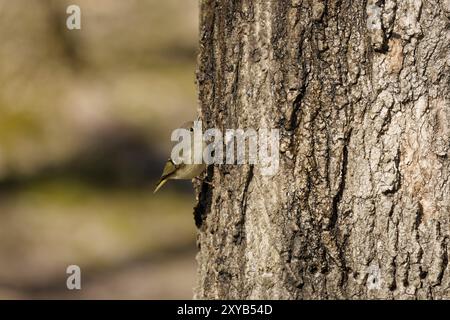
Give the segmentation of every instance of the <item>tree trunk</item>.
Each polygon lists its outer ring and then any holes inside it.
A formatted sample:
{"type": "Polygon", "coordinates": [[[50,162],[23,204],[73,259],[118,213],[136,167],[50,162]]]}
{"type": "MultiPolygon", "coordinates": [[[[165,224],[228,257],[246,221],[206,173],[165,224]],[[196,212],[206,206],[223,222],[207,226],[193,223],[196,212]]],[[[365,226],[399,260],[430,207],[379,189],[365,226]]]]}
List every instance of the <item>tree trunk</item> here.
{"type": "Polygon", "coordinates": [[[280,132],[280,167],[275,176],[262,176],[257,165],[217,165],[208,167],[208,178],[214,186],[204,183],[199,188],[199,202],[195,210],[198,233],[198,286],[194,297],[201,299],[350,299],[376,298],[397,299],[431,299],[450,298],[450,274],[448,257],[450,229],[450,156],[450,0],[370,0],[366,1],[332,0],[202,0],[200,7],[200,44],[198,80],[201,113],[205,127],[228,128],[278,128],[280,132]]]}

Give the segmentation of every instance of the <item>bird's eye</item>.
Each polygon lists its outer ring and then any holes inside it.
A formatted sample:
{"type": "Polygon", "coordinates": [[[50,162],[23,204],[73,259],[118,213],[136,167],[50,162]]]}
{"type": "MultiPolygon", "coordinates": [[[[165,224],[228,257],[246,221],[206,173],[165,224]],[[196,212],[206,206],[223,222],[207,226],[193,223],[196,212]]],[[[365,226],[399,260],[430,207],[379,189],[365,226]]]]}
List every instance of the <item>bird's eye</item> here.
{"type": "Polygon", "coordinates": [[[194,129],[192,127],[189,129],[191,133],[192,131],[193,133],[194,129]]]}

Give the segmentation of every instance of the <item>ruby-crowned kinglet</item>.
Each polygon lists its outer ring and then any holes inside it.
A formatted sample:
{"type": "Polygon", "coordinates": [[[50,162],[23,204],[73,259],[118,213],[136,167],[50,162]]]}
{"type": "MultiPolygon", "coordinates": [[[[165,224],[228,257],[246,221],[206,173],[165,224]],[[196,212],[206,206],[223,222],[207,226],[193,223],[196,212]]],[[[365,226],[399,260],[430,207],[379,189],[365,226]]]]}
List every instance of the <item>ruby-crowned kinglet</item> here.
{"type": "Polygon", "coordinates": [[[206,166],[204,163],[200,164],[193,164],[193,152],[195,143],[201,143],[203,147],[205,142],[201,141],[194,141],[194,123],[195,122],[191,121],[184,124],[181,128],[189,130],[191,138],[191,148],[187,154],[183,154],[182,159],[186,162],[190,162],[190,164],[181,162],[182,163],[176,164],[170,157],[167,161],[164,167],[163,172],[160,179],[156,185],[154,192],[155,194],[169,179],[192,179],[198,176],[205,170],[206,166]],[[190,161],[186,161],[186,159],[190,159],[190,161]]]}

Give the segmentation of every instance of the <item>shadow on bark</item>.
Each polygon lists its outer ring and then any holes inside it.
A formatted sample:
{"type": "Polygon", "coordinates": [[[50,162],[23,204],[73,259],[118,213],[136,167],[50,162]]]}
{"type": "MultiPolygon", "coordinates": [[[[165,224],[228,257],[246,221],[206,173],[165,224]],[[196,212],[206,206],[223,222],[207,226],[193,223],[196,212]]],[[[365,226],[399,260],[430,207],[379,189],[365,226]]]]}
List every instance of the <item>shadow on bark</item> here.
{"type": "Polygon", "coordinates": [[[197,228],[202,230],[203,222],[206,218],[208,212],[210,212],[212,196],[212,190],[213,188],[211,184],[214,172],[214,165],[209,165],[207,169],[207,174],[204,180],[201,184],[201,188],[197,205],[194,208],[194,217],[195,223],[197,228]]]}

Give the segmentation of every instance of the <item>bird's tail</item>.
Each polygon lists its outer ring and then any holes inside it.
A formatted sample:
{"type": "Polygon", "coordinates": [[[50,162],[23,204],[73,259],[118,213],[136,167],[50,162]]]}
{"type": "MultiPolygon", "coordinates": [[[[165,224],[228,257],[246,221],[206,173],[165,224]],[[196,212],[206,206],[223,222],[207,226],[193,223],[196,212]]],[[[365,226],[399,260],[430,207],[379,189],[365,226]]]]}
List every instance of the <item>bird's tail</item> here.
{"type": "Polygon", "coordinates": [[[155,189],[153,193],[156,193],[167,181],[167,179],[166,178],[159,180],[159,181],[156,185],[155,189]]]}

